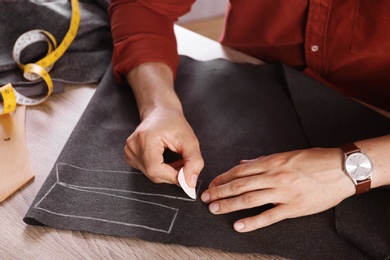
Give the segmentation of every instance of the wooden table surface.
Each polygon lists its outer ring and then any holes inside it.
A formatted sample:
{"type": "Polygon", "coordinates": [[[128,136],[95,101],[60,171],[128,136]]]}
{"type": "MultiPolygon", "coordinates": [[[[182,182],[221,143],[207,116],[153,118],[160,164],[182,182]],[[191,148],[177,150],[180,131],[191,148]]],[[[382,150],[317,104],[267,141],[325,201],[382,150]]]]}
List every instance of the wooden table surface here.
{"type": "MultiPolygon", "coordinates": [[[[147,242],[134,238],[116,237],[80,232],[69,231],[26,225],[23,221],[24,216],[53,166],[63,147],[93,94],[96,86],[73,86],[67,85],[64,93],[52,95],[44,104],[33,107],[28,107],[26,113],[26,141],[32,167],[36,178],[6,200],[0,204],[0,259],[139,259],[276,259],[280,257],[249,254],[248,255],[227,253],[207,248],[198,248],[147,242]]],[[[218,43],[175,25],[176,34],[178,39],[179,53],[200,60],[208,60],[216,58],[224,58],[238,62],[261,63],[260,61],[231,49],[223,47],[218,43]]]]}

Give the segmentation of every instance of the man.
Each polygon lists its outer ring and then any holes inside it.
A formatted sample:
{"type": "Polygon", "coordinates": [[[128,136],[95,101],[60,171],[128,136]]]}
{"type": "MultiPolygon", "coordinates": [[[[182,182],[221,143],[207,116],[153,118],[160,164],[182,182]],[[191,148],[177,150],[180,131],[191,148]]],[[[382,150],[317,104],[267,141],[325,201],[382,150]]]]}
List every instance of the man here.
{"type": "MultiPolygon", "coordinates": [[[[387,32],[390,28],[390,5],[387,1],[349,0],[299,0],[295,1],[283,0],[266,1],[250,0],[231,0],[226,17],[226,26],[220,42],[267,62],[281,61],[323,81],[336,90],[375,107],[390,111],[390,78],[386,75],[390,62],[390,37],[387,32]]],[[[177,184],[178,166],[184,165],[186,180],[193,188],[204,163],[200,152],[198,140],[184,116],[181,104],[174,91],[173,83],[178,63],[178,58],[173,30],[173,24],[177,18],[190,10],[193,0],[113,0],[110,7],[113,37],[115,46],[113,60],[114,72],[118,81],[125,80],[131,85],[139,108],[141,123],[127,140],[125,148],[126,160],[130,165],[142,171],[154,182],[177,184]],[[170,165],[164,163],[162,154],[166,148],[182,155],[183,159],[170,165]]],[[[240,232],[248,232],[274,223],[284,219],[317,213],[334,206],[355,193],[354,184],[342,170],[343,152],[338,148],[316,148],[278,154],[245,161],[213,180],[201,197],[204,202],[210,203],[209,210],[216,215],[272,203],[277,206],[256,216],[236,221],[234,228],[240,232]]],[[[390,168],[385,162],[390,155],[390,135],[373,139],[359,141],[354,144],[368,155],[375,166],[375,176],[370,184],[372,188],[390,184],[390,168]]]]}

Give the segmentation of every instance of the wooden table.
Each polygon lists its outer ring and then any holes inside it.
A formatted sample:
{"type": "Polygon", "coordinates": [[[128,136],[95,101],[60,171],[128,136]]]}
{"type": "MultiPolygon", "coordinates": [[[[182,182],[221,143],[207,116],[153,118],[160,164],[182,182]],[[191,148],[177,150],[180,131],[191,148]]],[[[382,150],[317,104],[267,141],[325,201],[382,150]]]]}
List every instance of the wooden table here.
{"type": "MultiPolygon", "coordinates": [[[[74,128],[95,90],[95,86],[66,86],[64,93],[52,95],[46,102],[38,106],[26,108],[26,141],[32,167],[35,174],[35,179],[6,200],[0,204],[0,259],[154,259],[246,259],[250,258],[263,259],[281,259],[278,257],[259,255],[247,255],[227,253],[207,248],[196,248],[147,242],[134,238],[115,237],[81,232],[76,232],[26,225],[22,220],[33,200],[46,179],[69,136],[74,128]]],[[[231,49],[223,47],[218,43],[180,27],[176,25],[175,29],[178,40],[179,53],[200,60],[207,60],[217,58],[225,58],[233,61],[260,64],[260,61],[231,49]]]]}

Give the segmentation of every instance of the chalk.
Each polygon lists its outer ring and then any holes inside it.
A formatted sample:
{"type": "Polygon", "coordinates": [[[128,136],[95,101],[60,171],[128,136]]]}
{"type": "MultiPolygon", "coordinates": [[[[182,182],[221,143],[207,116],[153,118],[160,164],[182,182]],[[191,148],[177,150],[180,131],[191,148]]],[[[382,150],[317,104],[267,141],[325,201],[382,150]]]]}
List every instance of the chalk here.
{"type": "Polygon", "coordinates": [[[188,196],[193,199],[196,199],[196,192],[195,188],[190,188],[187,183],[185,179],[184,174],[183,168],[181,168],[178,175],[178,181],[181,187],[188,196]]]}

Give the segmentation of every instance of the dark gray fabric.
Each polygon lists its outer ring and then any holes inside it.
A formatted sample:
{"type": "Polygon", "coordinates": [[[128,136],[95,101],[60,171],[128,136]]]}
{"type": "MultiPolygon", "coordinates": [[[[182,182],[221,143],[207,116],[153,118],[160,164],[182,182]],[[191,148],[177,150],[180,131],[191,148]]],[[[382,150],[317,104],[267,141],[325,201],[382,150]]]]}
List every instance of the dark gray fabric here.
{"type": "MultiPolygon", "coordinates": [[[[28,31],[34,29],[46,30],[54,35],[59,45],[69,28],[71,9],[70,1],[56,0],[52,1],[36,0],[1,0],[0,5],[0,34],[2,38],[0,42],[0,85],[11,82],[16,89],[23,94],[29,96],[40,95],[46,93],[47,87],[43,81],[33,83],[24,79],[21,71],[13,60],[12,55],[13,46],[19,36],[28,31]]],[[[54,83],[54,92],[63,92],[63,83],[98,83],[105,72],[111,60],[112,44],[109,19],[107,11],[109,0],[79,0],[81,22],[76,38],[67,51],[56,63],[50,73],[54,83]]],[[[38,43],[26,49],[22,54],[22,62],[35,61],[47,52],[47,47],[45,43],[38,43]]]]}
{"type": "MultiPolygon", "coordinates": [[[[387,236],[378,235],[375,242],[382,243],[380,247],[365,247],[363,243],[374,243],[365,236],[372,235],[371,224],[348,216],[361,214],[360,209],[349,205],[351,201],[359,201],[362,197],[354,197],[336,207],[319,214],[284,221],[250,233],[240,234],[233,230],[232,225],[237,219],[259,213],[272,206],[268,205],[248,210],[217,216],[210,213],[207,206],[198,199],[192,202],[178,186],[153,184],[147,178],[124,162],[123,147],[126,139],[139,123],[138,110],[129,86],[116,86],[110,69],[100,84],[95,94],[60,155],[54,167],[24,218],[25,223],[70,230],[78,230],[110,235],[136,237],[150,241],[215,248],[226,251],[273,254],[296,259],[354,259],[385,258],[390,256],[387,236]],[[356,220],[363,228],[353,229],[356,220]]],[[[182,56],[175,87],[182,102],[185,114],[199,139],[205,162],[197,187],[198,194],[204,191],[213,178],[243,160],[277,152],[322,145],[327,146],[338,145],[356,138],[366,138],[390,133],[390,121],[298,72],[281,64],[260,65],[238,64],[222,60],[203,62],[196,61],[182,56]],[[356,112],[369,121],[363,122],[356,120],[356,112]]],[[[390,195],[389,190],[381,188],[364,195],[368,204],[373,200],[379,200],[378,205],[387,209],[382,211],[378,209],[372,213],[384,216],[374,217],[383,233],[390,233],[388,202],[390,195]]],[[[172,161],[176,155],[167,153],[166,160],[172,161]]]]}
{"type": "Polygon", "coordinates": [[[389,197],[390,191],[390,187],[371,190],[370,193],[360,195],[356,197],[347,199],[341,204],[336,207],[336,228],[338,233],[352,244],[376,259],[390,259],[390,202],[389,197]]]}

